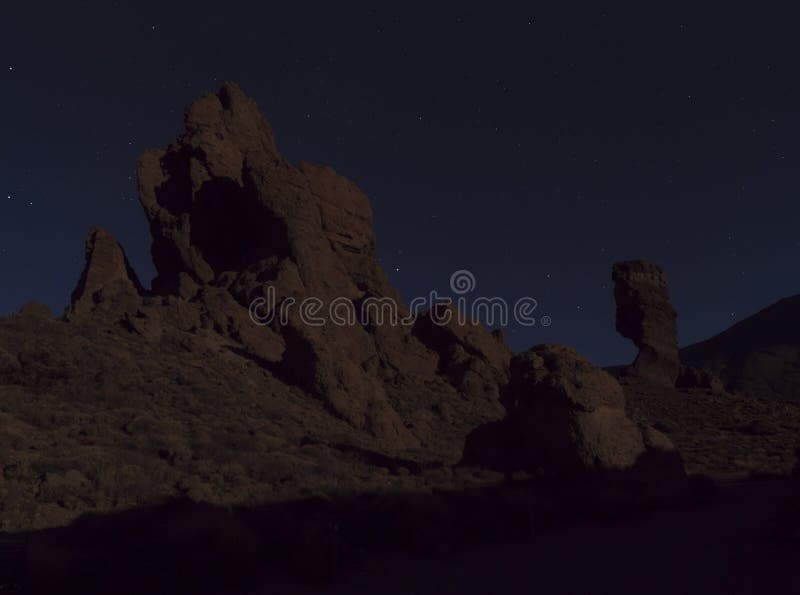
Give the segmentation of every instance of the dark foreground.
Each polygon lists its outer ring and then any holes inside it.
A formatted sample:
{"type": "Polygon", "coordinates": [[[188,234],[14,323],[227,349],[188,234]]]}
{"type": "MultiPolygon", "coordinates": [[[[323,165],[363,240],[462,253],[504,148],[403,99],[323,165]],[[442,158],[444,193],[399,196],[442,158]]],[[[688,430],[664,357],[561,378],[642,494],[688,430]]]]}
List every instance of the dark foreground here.
{"type": "Polygon", "coordinates": [[[700,482],[681,506],[645,511],[621,510],[619,503],[599,503],[590,495],[552,493],[530,505],[525,488],[452,495],[445,498],[409,496],[363,498],[341,503],[314,501],[276,505],[260,510],[221,509],[181,502],[104,517],[84,517],[69,527],[4,537],[0,546],[5,576],[2,592],[47,593],[383,593],[794,593],[800,591],[800,545],[796,514],[797,486],[787,480],[717,481],[715,486],[700,482]]]}

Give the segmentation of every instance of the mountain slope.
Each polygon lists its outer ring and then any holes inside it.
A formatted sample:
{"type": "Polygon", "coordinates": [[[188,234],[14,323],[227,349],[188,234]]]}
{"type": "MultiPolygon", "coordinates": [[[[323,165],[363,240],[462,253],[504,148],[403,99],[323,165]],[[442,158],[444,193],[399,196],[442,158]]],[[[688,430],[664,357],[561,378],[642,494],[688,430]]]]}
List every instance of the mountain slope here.
{"type": "Polygon", "coordinates": [[[683,363],[712,371],[721,377],[729,389],[736,390],[760,397],[800,401],[800,295],[783,299],[733,326],[715,337],[683,348],[680,353],[683,363]]]}

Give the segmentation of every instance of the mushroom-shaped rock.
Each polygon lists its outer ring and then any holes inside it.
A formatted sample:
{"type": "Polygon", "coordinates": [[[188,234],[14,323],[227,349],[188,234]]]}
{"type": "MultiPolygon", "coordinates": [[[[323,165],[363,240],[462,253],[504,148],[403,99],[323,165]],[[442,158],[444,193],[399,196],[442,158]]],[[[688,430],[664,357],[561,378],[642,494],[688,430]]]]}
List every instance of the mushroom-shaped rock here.
{"type": "Polygon", "coordinates": [[[656,265],[643,261],[627,261],[614,264],[612,272],[616,305],[616,328],[621,335],[632,340],[639,350],[636,360],[625,372],[649,382],[674,386],[679,373],[680,365],[677,342],[677,314],[671,303],[667,277],[664,271],[656,265]]]}

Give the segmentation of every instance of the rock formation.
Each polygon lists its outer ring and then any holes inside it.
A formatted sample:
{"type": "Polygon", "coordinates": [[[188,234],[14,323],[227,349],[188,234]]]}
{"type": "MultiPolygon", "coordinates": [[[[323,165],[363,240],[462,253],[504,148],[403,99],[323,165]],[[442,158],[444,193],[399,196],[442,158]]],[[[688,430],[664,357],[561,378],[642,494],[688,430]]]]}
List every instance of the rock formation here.
{"type": "MultiPolygon", "coordinates": [[[[312,297],[326,307],[341,298],[355,304],[367,297],[398,299],[377,262],[370,205],[362,191],[330,169],[303,163],[295,168],[279,155],[270,129],[253,100],[232,84],[195,102],[186,112],[186,132],[167,149],[147,152],[139,162],[139,192],[154,238],[152,252],[158,275],[153,282],[154,291],[192,300],[210,286],[226,290],[243,308],[262,296],[267,283],[275,290],[276,308],[287,298],[299,301],[312,297]]],[[[374,332],[362,325],[304,324],[295,311],[284,328],[262,329],[267,342],[274,343],[273,331],[280,335],[286,348],[281,352],[259,349],[257,338],[250,331],[251,349],[269,353],[281,376],[324,400],[335,414],[381,439],[384,449],[403,449],[420,445],[393,408],[376,371],[382,364],[382,343],[403,344],[403,349],[422,362],[429,358],[421,344],[407,345],[407,329],[374,332]]]]}
{"type": "Polygon", "coordinates": [[[86,264],[81,277],[72,294],[71,303],[68,315],[74,317],[86,316],[99,310],[106,313],[121,313],[137,306],[143,293],[142,287],[117,240],[106,230],[94,227],[87,237],[85,250],[86,264]]]}
{"type": "Polygon", "coordinates": [[[649,382],[674,386],[679,373],[680,363],[677,344],[677,315],[671,303],[666,273],[657,266],[643,261],[627,261],[614,264],[612,274],[615,286],[614,293],[617,307],[616,328],[621,335],[632,340],[640,351],[627,372],[649,382]]]}
{"type": "Polygon", "coordinates": [[[439,355],[438,368],[461,392],[472,395],[488,390],[487,402],[494,403],[499,408],[499,389],[507,384],[512,351],[503,341],[501,336],[488,333],[480,323],[466,319],[462,314],[463,324],[459,319],[459,314],[454,306],[439,304],[417,318],[413,331],[415,336],[439,355]]]}
{"type": "Polygon", "coordinates": [[[53,316],[49,306],[40,302],[34,301],[29,301],[20,308],[19,313],[22,316],[49,319],[53,316]]]}

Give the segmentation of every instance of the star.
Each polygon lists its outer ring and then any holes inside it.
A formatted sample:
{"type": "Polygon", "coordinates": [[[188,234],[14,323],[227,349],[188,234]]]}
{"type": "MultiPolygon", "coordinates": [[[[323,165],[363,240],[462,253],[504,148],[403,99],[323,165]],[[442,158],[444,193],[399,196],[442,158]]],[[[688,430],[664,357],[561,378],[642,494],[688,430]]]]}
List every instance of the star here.
{"type": "Polygon", "coordinates": [[[13,66],[9,66],[8,69],[9,71],[13,71],[14,69],[14,67],[13,66]]]}

